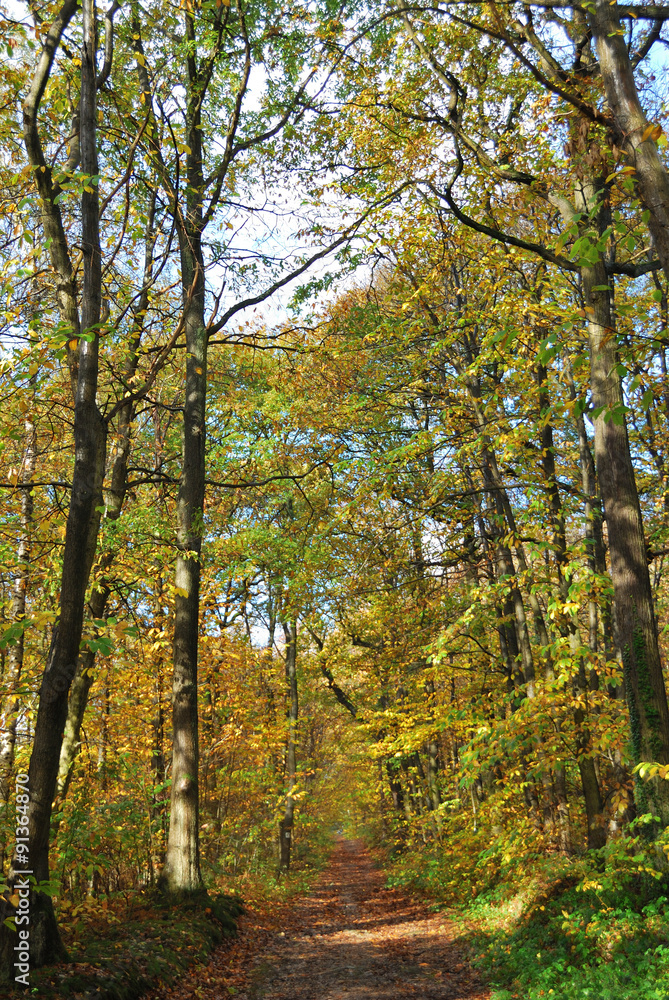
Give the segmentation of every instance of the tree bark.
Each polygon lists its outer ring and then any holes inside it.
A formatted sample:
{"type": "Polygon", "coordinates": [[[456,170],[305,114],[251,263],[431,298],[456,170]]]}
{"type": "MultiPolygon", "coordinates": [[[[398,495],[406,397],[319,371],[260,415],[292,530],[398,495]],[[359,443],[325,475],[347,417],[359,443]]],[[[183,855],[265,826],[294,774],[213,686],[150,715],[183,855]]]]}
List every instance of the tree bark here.
{"type": "Polygon", "coordinates": [[[618,143],[628,154],[642,201],[649,212],[648,224],[658,258],[669,280],[669,174],[659,154],[655,139],[651,137],[652,127],[642,109],[635,81],[632,63],[616,8],[606,0],[595,0],[586,7],[589,24],[592,32],[608,105],[614,120],[618,143]]]}
{"type": "MultiPolygon", "coordinates": [[[[581,266],[580,270],[590,353],[590,374],[595,432],[595,463],[607,529],[618,641],[622,651],[625,685],[630,717],[632,753],[636,763],[646,761],[669,764],[669,711],[660,655],[653,598],[647,560],[643,523],[629,441],[618,364],[610,285],[613,280],[602,256],[596,262],[581,266]]],[[[666,782],[656,778],[636,785],[638,811],[656,814],[664,826],[669,825],[669,788],[666,782]]],[[[597,178],[584,179],[578,191],[575,209],[563,197],[554,201],[568,225],[593,215],[602,185],[597,178]]],[[[593,241],[599,239],[607,224],[605,205],[601,205],[591,225],[593,241]]]]}
{"type": "MultiPolygon", "coordinates": [[[[540,364],[536,370],[540,388],[539,401],[541,420],[541,435],[542,469],[549,502],[549,515],[553,533],[553,545],[557,570],[559,592],[562,602],[566,603],[569,597],[569,583],[566,575],[567,561],[567,548],[565,519],[555,466],[555,454],[552,425],[548,417],[550,402],[545,386],[546,369],[540,364]]],[[[604,846],[606,839],[606,828],[603,813],[603,802],[593,758],[589,754],[591,741],[590,734],[585,726],[585,711],[580,708],[573,714],[577,730],[577,744],[578,764],[586,813],[588,849],[596,849],[604,846]]],[[[577,622],[569,615],[565,615],[562,627],[564,633],[568,634],[573,660],[579,664],[576,685],[586,696],[588,688],[581,649],[581,637],[577,622]]],[[[562,839],[567,833],[567,844],[569,839],[568,829],[561,831],[562,839]]],[[[563,771],[561,777],[561,786],[566,787],[563,771]]],[[[558,818],[564,820],[565,810],[561,811],[558,818]]]]}
{"type": "Polygon", "coordinates": [[[199,839],[198,653],[201,562],[205,487],[205,422],[207,375],[207,334],[205,328],[205,277],[202,237],[204,226],[202,196],[204,185],[202,166],[201,102],[203,98],[196,62],[195,32],[192,12],[187,11],[185,21],[188,48],[187,61],[188,88],[186,120],[188,138],[186,211],[185,220],[178,226],[184,303],[184,327],[187,355],[182,437],[182,473],[177,505],[177,544],[172,696],[173,751],[170,817],[165,866],[161,875],[161,883],[172,891],[192,892],[201,887],[199,839]]]}
{"type": "MultiPolygon", "coordinates": [[[[595,574],[601,575],[607,572],[601,505],[597,490],[595,466],[584,418],[580,410],[572,410],[579,441],[579,457],[582,488],[585,498],[584,514],[588,561],[591,571],[595,574]]],[[[588,642],[590,650],[596,653],[599,648],[598,621],[601,613],[604,647],[608,658],[612,658],[615,654],[611,617],[610,602],[601,596],[596,600],[593,595],[589,601],[589,633],[588,642]]],[[[565,357],[564,366],[571,400],[576,401],[577,397],[570,360],[565,357]]]]}
{"type": "Polygon", "coordinates": [[[279,825],[280,849],[280,870],[288,871],[290,867],[295,800],[294,793],[296,782],[296,752],[297,726],[299,711],[297,677],[296,670],[297,636],[296,624],[292,622],[283,624],[285,639],[285,667],[288,704],[288,736],[286,756],[286,769],[287,791],[283,817],[279,825]]]}
{"type": "MultiPolygon", "coordinates": [[[[595,459],[607,526],[616,618],[623,659],[625,682],[629,708],[633,755],[636,762],[647,761],[669,764],[669,712],[660,655],[642,519],[627,431],[614,337],[606,270],[601,262],[582,269],[583,291],[587,314],[591,365],[591,385],[595,416],[595,459]]],[[[669,824],[669,789],[666,782],[656,779],[637,787],[640,809],[658,815],[663,825],[669,824]]]]}
{"type": "MultiPolygon", "coordinates": [[[[81,327],[92,339],[80,341],[74,410],[75,458],[63,556],[59,617],[54,629],[42,682],[29,771],[29,863],[37,883],[49,880],[49,835],[62,735],[67,713],[68,691],[75,672],[83,626],[86,588],[95,552],[99,526],[105,458],[106,428],[96,403],[99,329],[101,306],[101,260],[98,217],[98,185],[91,185],[81,194],[83,273],[81,327]]],[[[95,34],[94,0],[84,0],[81,84],[81,137],[82,171],[97,176],[95,34]]],[[[61,941],[50,896],[34,889],[31,893],[30,965],[39,967],[66,955],[61,941]]],[[[2,973],[8,978],[12,975],[13,947],[16,935],[3,928],[1,941],[2,973]]],[[[33,101],[26,108],[26,144],[30,151],[38,104],[33,101]]],[[[15,855],[9,881],[15,880],[23,865],[15,855]]],[[[62,23],[48,63],[48,70],[64,27],[62,23]]],[[[52,219],[47,207],[44,215],[52,219]]],[[[43,207],[45,195],[40,188],[43,207]]]]}
{"type": "Polygon", "coordinates": [[[172,717],[173,739],[170,819],[166,859],[162,880],[172,891],[193,891],[201,886],[199,850],[198,731],[198,678],[199,603],[205,475],[206,337],[204,327],[204,275],[201,247],[197,245],[199,260],[193,260],[190,247],[182,247],[182,266],[186,287],[195,289],[192,295],[187,291],[185,331],[187,350],[185,397],[183,415],[183,460],[181,482],[177,504],[177,552],[172,694],[172,717]]]}
{"type": "Polygon", "coordinates": [[[592,757],[585,755],[578,757],[578,763],[586,810],[587,834],[587,846],[590,851],[603,847],[606,842],[606,827],[603,814],[603,804],[599,784],[592,757]]]}
{"type": "MultiPolygon", "coordinates": [[[[57,802],[61,805],[67,795],[75,761],[80,747],[79,736],[94,678],[95,653],[89,648],[80,654],[68,701],[68,712],[60,755],[57,786],[57,802]]],[[[132,425],[136,408],[134,400],[130,399],[122,405],[118,415],[116,437],[110,461],[109,488],[104,491],[105,521],[114,522],[121,516],[127,492],[128,468],[132,436],[132,425]]],[[[123,368],[124,383],[130,385],[137,370],[140,346],[148,304],[153,272],[153,260],[156,236],[154,228],[156,196],[153,192],[149,209],[146,233],[143,285],[134,313],[134,322],[128,353],[123,368]]],[[[111,590],[108,575],[117,554],[115,548],[110,547],[103,552],[98,561],[98,580],[88,603],[88,615],[93,621],[104,618],[111,590]]]]}

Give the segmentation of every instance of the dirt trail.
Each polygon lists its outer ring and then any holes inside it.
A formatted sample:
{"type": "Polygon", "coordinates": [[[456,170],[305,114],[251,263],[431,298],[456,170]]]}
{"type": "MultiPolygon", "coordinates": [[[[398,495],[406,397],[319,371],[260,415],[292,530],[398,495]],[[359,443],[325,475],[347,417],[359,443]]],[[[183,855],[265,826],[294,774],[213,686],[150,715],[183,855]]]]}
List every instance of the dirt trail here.
{"type": "Polygon", "coordinates": [[[466,961],[457,943],[458,929],[444,916],[430,911],[427,904],[398,889],[384,889],[383,876],[360,841],[341,841],[337,846],[326,869],[308,897],[263,913],[251,911],[241,918],[239,938],[217,950],[208,965],[193,972],[171,987],[153,992],[147,1000],[224,1000],[321,1000],[489,1000],[489,994],[466,961]]]}
{"type": "Polygon", "coordinates": [[[429,1000],[484,1000],[489,996],[464,960],[454,940],[456,931],[441,915],[430,912],[425,903],[414,900],[402,892],[383,888],[383,879],[360,842],[342,841],[332,856],[331,863],[309,897],[298,904],[295,925],[302,930],[275,941],[270,953],[260,955],[246,996],[251,1000],[378,1000],[396,1000],[419,997],[429,1000]]]}

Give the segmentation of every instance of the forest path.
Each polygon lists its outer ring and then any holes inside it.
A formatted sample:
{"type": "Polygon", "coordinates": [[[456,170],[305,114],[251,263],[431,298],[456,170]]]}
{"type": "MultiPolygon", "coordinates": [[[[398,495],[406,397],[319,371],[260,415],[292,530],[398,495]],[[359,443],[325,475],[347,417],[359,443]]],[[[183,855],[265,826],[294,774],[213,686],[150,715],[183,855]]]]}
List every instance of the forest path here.
{"type": "Polygon", "coordinates": [[[429,910],[426,904],[398,890],[384,888],[382,874],[375,868],[367,851],[359,841],[341,841],[312,893],[297,905],[296,932],[276,941],[270,952],[260,955],[247,998],[261,1000],[401,1000],[418,997],[428,1000],[481,1000],[488,996],[463,958],[456,943],[457,931],[444,917],[429,910]]]}
{"type": "Polygon", "coordinates": [[[490,996],[466,961],[458,945],[458,928],[441,914],[431,912],[427,903],[400,890],[384,888],[382,875],[361,842],[340,840],[325,870],[307,897],[262,917],[252,911],[241,919],[239,940],[218,950],[209,966],[184,979],[165,993],[173,1000],[190,997],[220,1000],[234,995],[239,1000],[404,1000],[411,997],[426,1000],[486,1000],[490,996]]]}

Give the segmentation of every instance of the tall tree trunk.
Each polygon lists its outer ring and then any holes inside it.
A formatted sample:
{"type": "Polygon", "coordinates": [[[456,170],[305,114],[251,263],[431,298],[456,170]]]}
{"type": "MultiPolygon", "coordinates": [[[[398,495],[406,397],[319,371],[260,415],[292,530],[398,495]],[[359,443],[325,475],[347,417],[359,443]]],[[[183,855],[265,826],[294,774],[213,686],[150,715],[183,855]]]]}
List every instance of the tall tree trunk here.
{"type": "MultiPolygon", "coordinates": [[[[582,269],[583,291],[588,319],[593,404],[595,408],[595,458],[607,525],[616,618],[622,654],[632,737],[632,749],[635,761],[656,761],[663,764],[669,763],[669,712],[660,655],[642,519],[626,426],[613,330],[606,270],[601,262],[582,269]]],[[[659,816],[663,825],[669,824],[669,789],[666,782],[656,779],[638,786],[639,806],[659,816]]]]}
{"type": "MultiPolygon", "coordinates": [[[[60,754],[57,785],[57,804],[62,804],[68,792],[74,765],[80,746],[79,736],[94,678],[95,652],[87,648],[80,654],[68,701],[68,711],[60,754]]],[[[131,399],[122,405],[119,411],[114,445],[110,459],[109,486],[104,492],[105,521],[114,522],[121,516],[127,492],[128,468],[132,436],[132,425],[135,414],[135,402],[131,399]]],[[[143,286],[134,310],[133,328],[128,351],[123,367],[123,380],[126,385],[130,385],[136,373],[139,360],[139,350],[144,326],[153,274],[153,263],[156,235],[154,227],[156,195],[152,192],[146,229],[143,286]]],[[[88,617],[93,620],[104,619],[111,590],[108,579],[108,574],[116,557],[116,549],[110,546],[102,554],[97,562],[98,580],[88,602],[88,617]]]]}
{"type": "Polygon", "coordinates": [[[603,847],[606,842],[606,827],[603,815],[603,803],[593,759],[587,753],[587,743],[584,747],[584,755],[578,757],[578,764],[586,809],[587,837],[587,846],[590,851],[603,847]]]}
{"type": "MultiPolygon", "coordinates": [[[[528,697],[533,698],[535,693],[535,667],[523,598],[518,582],[512,555],[506,540],[507,533],[504,527],[505,520],[512,534],[516,536],[516,527],[497,464],[496,457],[487,437],[486,422],[480,403],[482,394],[479,377],[464,372],[456,359],[455,363],[459,374],[464,374],[475,416],[483,441],[481,452],[484,489],[496,514],[492,535],[497,577],[507,579],[509,589],[508,602],[513,608],[521,667],[528,697]]],[[[464,350],[467,365],[473,363],[473,351],[467,342],[464,350]]],[[[538,612],[539,624],[543,621],[536,597],[530,593],[530,601],[535,603],[535,620],[538,612]]],[[[527,570],[527,565],[521,548],[522,569],[527,570]]],[[[547,638],[541,633],[542,642],[547,645],[547,638]]]]}
{"type": "MultiPolygon", "coordinates": [[[[582,488],[585,498],[584,516],[588,563],[592,572],[599,575],[607,573],[606,552],[603,538],[601,505],[597,492],[595,465],[584,418],[580,409],[574,408],[572,412],[579,438],[579,458],[582,488]]],[[[599,650],[598,620],[601,615],[605,651],[608,657],[615,656],[610,602],[601,595],[598,600],[594,595],[589,598],[589,647],[594,653],[599,650]]],[[[576,402],[577,396],[570,359],[564,358],[564,367],[571,400],[576,402]]]]}
{"type": "MultiPolygon", "coordinates": [[[[80,731],[94,678],[95,652],[87,647],[78,657],[76,670],[69,693],[67,714],[60,751],[55,804],[56,810],[61,807],[66,797],[73,772],[75,760],[80,748],[80,731]]],[[[104,614],[109,593],[109,588],[103,584],[102,589],[93,592],[88,603],[88,613],[91,618],[100,619],[104,614]]],[[[56,833],[58,828],[58,819],[54,818],[54,826],[56,833]]]]}
{"type": "Polygon", "coordinates": [[[182,439],[182,472],[177,504],[177,544],[172,696],[172,720],[173,738],[171,803],[166,861],[160,881],[172,891],[195,891],[201,886],[199,842],[198,652],[201,562],[205,484],[205,425],[207,369],[207,335],[205,327],[205,278],[202,246],[203,218],[202,194],[204,183],[202,172],[201,87],[196,62],[195,32],[192,12],[186,12],[188,98],[187,103],[187,174],[186,215],[183,224],[178,226],[184,303],[184,328],[187,354],[182,439]]]}
{"type": "Polygon", "coordinates": [[[426,746],[427,766],[427,783],[430,808],[437,811],[441,803],[441,798],[438,779],[439,770],[438,763],[438,756],[439,750],[437,740],[433,738],[428,741],[426,746]]]}
{"type": "Polygon", "coordinates": [[[162,678],[159,672],[157,677],[154,698],[154,712],[151,720],[152,740],[152,748],[151,767],[153,774],[153,790],[150,810],[152,825],[159,840],[155,853],[156,863],[162,867],[165,861],[165,845],[166,841],[165,812],[166,803],[164,790],[165,780],[164,725],[164,716],[162,700],[162,678]]]}
{"type": "Polygon", "coordinates": [[[296,782],[296,750],[297,726],[299,710],[296,665],[297,643],[297,632],[295,623],[283,623],[285,639],[285,667],[288,703],[288,736],[286,756],[286,769],[287,791],[283,817],[279,826],[280,848],[280,869],[287,871],[290,867],[295,800],[294,793],[296,782]]]}
{"type": "MultiPolygon", "coordinates": [[[[583,269],[583,292],[588,311],[593,403],[595,407],[595,456],[608,531],[616,619],[621,647],[632,734],[632,747],[635,760],[669,763],[669,711],[661,664],[642,519],[623,408],[622,392],[619,379],[608,292],[601,289],[608,284],[603,263],[583,269]]],[[[644,806],[661,818],[663,825],[669,824],[669,789],[664,781],[656,780],[638,788],[644,806]]]]}
{"type": "Polygon", "coordinates": [[[615,5],[606,0],[595,0],[585,8],[595,44],[597,56],[608,103],[615,125],[617,142],[628,154],[642,202],[649,212],[648,227],[652,236],[655,249],[667,279],[669,279],[669,174],[658,150],[656,142],[661,130],[656,135],[641,107],[628,48],[615,5]]]}
{"type": "MultiPolygon", "coordinates": [[[[643,523],[629,441],[618,364],[610,287],[613,277],[608,274],[604,258],[581,268],[582,289],[588,330],[591,385],[595,431],[595,464],[606,519],[618,641],[622,651],[625,685],[629,709],[632,751],[635,761],[669,763],[669,710],[660,656],[653,598],[647,560],[643,523]]],[[[602,188],[601,179],[586,179],[578,190],[574,209],[564,198],[552,199],[569,225],[578,224],[582,218],[592,218],[602,188]]],[[[636,785],[639,810],[657,815],[664,826],[669,825],[669,789],[667,782],[657,778],[636,785]]],[[[599,239],[608,222],[606,207],[600,204],[589,235],[593,241],[599,239]]]]}
{"type": "Polygon", "coordinates": [[[506,579],[509,588],[508,605],[513,608],[516,631],[517,646],[520,656],[520,663],[527,697],[533,698],[535,694],[535,668],[522,593],[519,588],[511,551],[505,541],[503,525],[505,516],[502,499],[492,470],[497,468],[489,448],[484,449],[484,474],[485,488],[496,510],[498,523],[495,527],[494,548],[496,558],[498,579],[506,579]]]}
{"type": "Polygon", "coordinates": [[[185,329],[187,349],[185,400],[183,418],[183,466],[177,506],[177,552],[172,694],[172,723],[173,737],[171,798],[169,832],[163,881],[171,890],[190,891],[199,888],[201,881],[199,853],[198,752],[198,662],[199,602],[204,494],[206,351],[204,324],[204,276],[202,259],[193,262],[188,248],[182,248],[182,268],[189,288],[194,285],[197,290],[191,295],[187,292],[185,329]]]}
{"type": "MultiPolygon", "coordinates": [[[[432,733],[425,746],[426,760],[426,780],[429,809],[435,813],[432,821],[436,838],[440,841],[442,828],[441,818],[438,810],[441,803],[441,797],[439,785],[439,747],[437,733],[432,733]]],[[[429,679],[426,683],[425,688],[428,704],[429,720],[433,722],[433,709],[435,698],[435,687],[433,679],[429,679]]]]}
{"type": "MultiPolygon", "coordinates": [[[[41,687],[29,773],[29,866],[37,882],[49,880],[49,832],[63,730],[67,713],[68,691],[75,672],[83,626],[86,587],[94,557],[99,526],[105,458],[106,428],[96,404],[98,373],[98,348],[101,305],[101,260],[98,217],[98,186],[92,185],[81,194],[83,275],[81,327],[92,339],[80,341],[74,413],[75,458],[63,556],[59,617],[54,629],[41,687]]],[[[83,33],[80,106],[82,170],[87,175],[97,175],[96,121],[95,22],[93,0],[83,0],[83,33]]],[[[32,966],[40,966],[63,957],[65,950],[61,941],[50,895],[32,890],[30,952],[32,966]]],[[[12,972],[12,957],[15,934],[2,930],[2,971],[8,978],[12,972]]],[[[26,106],[27,146],[33,141],[34,118],[40,98],[32,93],[26,106]]],[[[26,862],[15,855],[10,880],[17,879],[26,862]]]]}
{"type": "MultiPolygon", "coordinates": [[[[567,563],[567,551],[565,519],[555,466],[555,453],[552,424],[548,418],[550,411],[550,401],[545,387],[546,371],[543,365],[538,365],[537,374],[539,385],[539,403],[541,422],[541,437],[542,469],[549,502],[549,514],[553,535],[553,542],[560,597],[564,604],[569,599],[569,583],[566,575],[567,563]]],[[[578,764],[586,813],[588,849],[596,849],[604,846],[606,839],[606,828],[603,813],[603,803],[594,761],[589,752],[591,742],[590,733],[584,725],[586,712],[581,707],[573,714],[577,730],[577,742],[578,764]]],[[[576,685],[586,696],[588,688],[581,649],[581,636],[577,624],[571,616],[566,616],[562,628],[568,636],[573,658],[579,665],[576,685]]],[[[561,787],[566,786],[562,772],[561,787]]],[[[562,830],[563,839],[566,831],[562,830]]]]}
{"type": "Polygon", "coordinates": [[[398,773],[398,763],[393,759],[386,761],[386,769],[393,806],[398,817],[405,818],[405,810],[404,793],[398,773]]]}

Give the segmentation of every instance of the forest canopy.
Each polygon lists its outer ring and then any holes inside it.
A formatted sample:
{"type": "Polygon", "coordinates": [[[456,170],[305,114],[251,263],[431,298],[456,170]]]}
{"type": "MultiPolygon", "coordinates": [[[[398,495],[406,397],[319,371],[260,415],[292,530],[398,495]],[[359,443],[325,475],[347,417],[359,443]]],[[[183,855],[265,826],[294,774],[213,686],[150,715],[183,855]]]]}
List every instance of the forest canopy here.
{"type": "Polygon", "coordinates": [[[36,968],[68,957],[61,930],[77,907],[99,912],[123,894],[152,890],[185,897],[286,871],[317,853],[334,828],[361,829],[412,878],[451,901],[475,897],[530,862],[625,879],[634,865],[661,891],[669,852],[669,713],[665,679],[669,538],[669,175],[667,171],[667,6],[595,0],[281,3],[238,0],[25,2],[0,3],[2,105],[0,113],[0,371],[0,852],[4,869],[0,974],[13,980],[18,878],[30,858],[30,965],[36,968]],[[26,854],[15,843],[18,813],[26,815],[26,854]]]}

